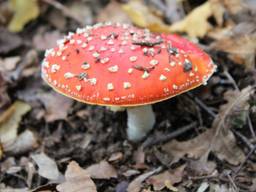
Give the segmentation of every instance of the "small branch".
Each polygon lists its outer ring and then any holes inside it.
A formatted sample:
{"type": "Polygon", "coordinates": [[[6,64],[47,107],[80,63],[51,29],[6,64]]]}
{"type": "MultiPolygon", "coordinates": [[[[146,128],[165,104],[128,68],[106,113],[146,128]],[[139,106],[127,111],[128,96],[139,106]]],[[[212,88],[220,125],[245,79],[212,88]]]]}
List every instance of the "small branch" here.
{"type": "Polygon", "coordinates": [[[252,124],[251,119],[249,115],[249,112],[247,115],[248,126],[253,138],[256,138],[256,135],[252,124]]]}
{"type": "Polygon", "coordinates": [[[187,94],[190,98],[194,100],[196,104],[197,104],[204,110],[213,117],[215,118],[216,116],[216,114],[206,105],[197,97],[193,95],[193,94],[188,92],[187,94]]]}
{"type": "Polygon", "coordinates": [[[256,152],[256,144],[250,151],[247,155],[244,161],[241,163],[239,167],[235,172],[233,176],[234,179],[242,169],[243,168],[245,164],[248,160],[252,154],[256,152]]]}
{"type": "Polygon", "coordinates": [[[145,148],[150,147],[150,146],[162,143],[164,143],[180,135],[189,130],[194,129],[197,124],[196,122],[192,122],[192,123],[183,127],[179,128],[175,131],[168,134],[163,135],[156,137],[151,137],[144,141],[142,145],[144,149],[145,148]]]}
{"type": "Polygon", "coordinates": [[[236,135],[241,139],[243,143],[245,143],[250,150],[252,150],[254,147],[254,145],[243,135],[239,132],[234,130],[232,130],[235,134],[236,135]]]}

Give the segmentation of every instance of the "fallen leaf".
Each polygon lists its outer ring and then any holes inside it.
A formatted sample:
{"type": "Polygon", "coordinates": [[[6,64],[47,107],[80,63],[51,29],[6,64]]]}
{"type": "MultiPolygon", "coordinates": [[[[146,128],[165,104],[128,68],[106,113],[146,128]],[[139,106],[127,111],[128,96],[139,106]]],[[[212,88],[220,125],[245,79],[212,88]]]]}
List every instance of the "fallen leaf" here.
{"type": "Polygon", "coordinates": [[[212,11],[210,2],[205,2],[205,3],[201,5],[193,10],[182,20],[173,24],[170,26],[170,30],[173,32],[186,32],[189,36],[194,37],[203,37],[212,27],[208,21],[208,18],[212,15],[212,11]]]}
{"type": "Polygon", "coordinates": [[[59,179],[61,175],[58,169],[56,162],[45,154],[46,153],[39,153],[41,154],[37,154],[31,155],[31,157],[36,163],[39,168],[38,173],[41,176],[50,180],[57,180],[59,179]]]}
{"type": "Polygon", "coordinates": [[[173,164],[174,163],[178,161],[185,156],[187,156],[190,158],[195,159],[199,159],[207,150],[209,146],[210,145],[209,140],[212,136],[212,130],[210,129],[194,138],[187,141],[181,141],[173,140],[163,145],[162,148],[165,152],[167,152],[170,156],[174,158],[173,160],[173,164]]]}
{"type": "Polygon", "coordinates": [[[66,181],[64,183],[57,185],[57,190],[60,192],[97,192],[96,189],[96,187],[94,183],[91,179],[89,175],[86,170],[82,169],[76,162],[72,161],[69,164],[65,173],[65,177],[66,181]]]}
{"type": "Polygon", "coordinates": [[[173,170],[167,170],[160,174],[149,177],[146,182],[149,184],[153,185],[153,187],[155,191],[159,191],[165,188],[166,186],[166,182],[167,182],[171,185],[173,185],[177,183],[181,182],[183,175],[184,168],[187,166],[183,165],[173,170]]]}
{"type": "Polygon", "coordinates": [[[136,175],[137,175],[141,172],[138,170],[134,169],[130,169],[122,173],[125,177],[130,177],[136,175]]]}
{"type": "Polygon", "coordinates": [[[169,26],[163,23],[162,19],[153,14],[150,10],[143,2],[144,1],[134,0],[130,0],[129,2],[123,5],[122,4],[122,9],[126,12],[134,24],[144,28],[147,28],[154,32],[170,32],[170,30],[169,26]]]}
{"type": "Polygon", "coordinates": [[[0,183],[0,191],[3,192],[27,192],[28,190],[28,188],[14,188],[4,185],[6,184],[0,183]]]}
{"type": "MultiPolygon", "coordinates": [[[[174,140],[162,146],[162,149],[174,158],[173,163],[176,162],[183,157],[186,156],[193,159],[198,159],[207,153],[210,147],[212,138],[215,132],[215,129],[208,129],[208,130],[196,137],[187,141],[181,142],[174,140]]],[[[235,137],[231,131],[227,131],[225,135],[218,136],[212,145],[212,151],[222,160],[224,159],[230,163],[236,165],[244,160],[245,157],[243,153],[236,144],[235,137]]],[[[214,168],[214,166],[209,167],[205,164],[198,164],[203,166],[207,166],[205,170],[212,170],[211,167],[214,168]]],[[[198,172],[202,171],[203,167],[199,166],[197,167],[199,168],[198,172]]],[[[195,166],[192,168],[196,168],[195,166]]]]}
{"type": "Polygon", "coordinates": [[[46,93],[42,93],[37,95],[36,97],[41,100],[44,105],[46,109],[45,120],[48,122],[52,122],[56,120],[63,119],[64,119],[67,117],[68,111],[73,103],[73,102],[71,99],[61,95],[62,94],[56,93],[52,91],[53,92],[46,93]]]}
{"type": "Polygon", "coordinates": [[[193,159],[189,159],[187,162],[187,171],[191,173],[193,175],[217,175],[218,173],[216,169],[217,164],[213,161],[210,161],[208,160],[208,156],[203,156],[198,159],[194,160],[193,159]]]}
{"type": "Polygon", "coordinates": [[[245,160],[245,156],[241,149],[237,146],[236,141],[234,135],[230,130],[230,124],[228,124],[226,120],[230,115],[238,110],[244,110],[244,107],[247,106],[247,103],[250,97],[254,92],[253,88],[249,86],[241,91],[233,91],[229,97],[226,96],[228,103],[222,106],[219,113],[212,124],[212,128],[208,130],[194,138],[187,141],[181,142],[174,140],[162,146],[162,149],[165,151],[175,159],[174,162],[176,162],[181,158],[187,155],[189,157],[195,159],[199,159],[204,155],[208,155],[211,150],[220,160],[225,160],[231,164],[237,165],[245,160]]]}
{"type": "Polygon", "coordinates": [[[0,27],[0,54],[7,54],[12,51],[18,48],[22,45],[22,39],[17,35],[9,32],[9,31],[2,27],[0,27]]]}
{"type": "Polygon", "coordinates": [[[90,178],[100,179],[104,179],[117,178],[117,173],[114,167],[106,161],[102,160],[100,163],[89,166],[86,170],[86,172],[92,177],[90,178]]]}
{"type": "Polygon", "coordinates": [[[233,37],[229,37],[223,38],[218,41],[217,41],[211,45],[211,48],[217,50],[227,53],[229,58],[236,63],[239,64],[245,65],[247,69],[253,69],[255,68],[255,64],[256,44],[256,34],[250,34],[248,35],[237,35],[233,37]]]}
{"type": "Polygon", "coordinates": [[[141,187],[142,183],[143,182],[152,175],[153,175],[161,171],[162,169],[162,167],[158,167],[160,168],[157,168],[151,171],[145,173],[137,177],[128,185],[127,192],[139,192],[142,186],[141,187]]]}
{"type": "Polygon", "coordinates": [[[30,130],[26,130],[20,134],[15,140],[14,142],[9,145],[8,145],[4,147],[4,151],[9,152],[16,155],[19,154],[21,154],[36,148],[37,146],[38,148],[38,139],[35,134],[31,131],[30,130]]]}
{"type": "Polygon", "coordinates": [[[40,51],[48,49],[53,47],[56,46],[57,39],[58,40],[62,38],[62,36],[59,31],[50,31],[52,32],[47,32],[42,34],[38,33],[34,36],[33,40],[33,44],[36,49],[40,51]]]}
{"type": "Polygon", "coordinates": [[[15,69],[17,64],[20,60],[21,59],[20,56],[12,56],[14,57],[9,57],[2,59],[0,57],[0,71],[10,71],[15,69]]]}
{"type": "Polygon", "coordinates": [[[123,153],[122,152],[119,152],[115,153],[111,154],[111,155],[108,160],[108,161],[112,162],[113,160],[114,162],[119,161],[123,159],[123,153]]]}
{"type": "Polygon", "coordinates": [[[23,1],[25,0],[10,0],[10,5],[12,8],[14,12],[14,15],[10,23],[9,24],[8,29],[12,32],[18,32],[22,31],[24,26],[29,22],[32,20],[36,19],[39,15],[39,8],[37,0],[23,1]]]}
{"type": "Polygon", "coordinates": [[[219,113],[213,122],[212,126],[215,131],[211,140],[211,144],[210,149],[212,149],[219,159],[225,160],[231,164],[236,165],[244,161],[245,160],[245,156],[241,149],[236,145],[235,137],[233,133],[229,130],[231,126],[231,120],[227,120],[231,117],[230,116],[238,111],[243,111],[247,109],[248,111],[248,103],[250,96],[256,91],[250,86],[249,86],[240,91],[236,90],[226,92],[224,97],[227,99],[227,103],[221,106],[219,113]]]}
{"type": "Polygon", "coordinates": [[[19,125],[20,122],[23,115],[24,115],[31,110],[31,106],[21,101],[16,101],[3,113],[0,116],[0,140],[3,146],[4,147],[14,142],[17,137],[17,133],[19,125]]]}

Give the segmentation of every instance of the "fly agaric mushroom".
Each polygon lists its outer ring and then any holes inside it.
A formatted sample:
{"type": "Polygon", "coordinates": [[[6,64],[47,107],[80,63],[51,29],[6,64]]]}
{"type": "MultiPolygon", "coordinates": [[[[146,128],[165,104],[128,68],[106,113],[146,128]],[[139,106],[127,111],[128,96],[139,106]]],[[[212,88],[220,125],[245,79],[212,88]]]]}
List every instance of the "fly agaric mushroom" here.
{"type": "Polygon", "coordinates": [[[45,58],[42,63],[42,77],[50,86],[58,92],[81,102],[98,105],[114,107],[126,107],[128,115],[128,127],[127,132],[129,140],[136,141],[141,140],[153,127],[155,123],[155,116],[152,109],[151,104],[168,99],[206,83],[206,82],[216,69],[210,57],[195,45],[183,38],[176,35],[164,35],[152,34],[146,29],[141,29],[125,24],[100,23],[93,26],[88,26],[82,29],[77,29],[76,33],[71,33],[62,40],[57,42],[58,47],[46,51],[45,58]]]}

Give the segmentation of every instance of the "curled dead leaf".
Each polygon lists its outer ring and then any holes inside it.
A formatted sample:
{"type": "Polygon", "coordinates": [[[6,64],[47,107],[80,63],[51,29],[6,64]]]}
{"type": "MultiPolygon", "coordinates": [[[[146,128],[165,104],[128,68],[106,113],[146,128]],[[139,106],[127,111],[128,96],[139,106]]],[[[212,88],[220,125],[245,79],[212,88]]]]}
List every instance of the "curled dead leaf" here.
{"type": "Polygon", "coordinates": [[[181,182],[183,175],[184,167],[185,169],[186,165],[183,165],[173,170],[167,170],[160,174],[149,177],[146,182],[152,185],[155,191],[159,191],[165,188],[166,187],[166,183],[170,184],[168,185],[173,185],[177,183],[181,182]]]}
{"type": "Polygon", "coordinates": [[[56,162],[45,154],[46,153],[41,153],[39,154],[35,154],[30,157],[36,162],[36,163],[39,168],[38,173],[41,176],[48,179],[53,180],[58,180],[61,175],[58,169],[56,162]]]}
{"type": "Polygon", "coordinates": [[[159,167],[151,171],[145,173],[137,177],[128,185],[127,192],[139,192],[141,188],[142,182],[143,182],[152,175],[153,175],[161,171],[162,169],[162,167],[159,167]]]}
{"type": "Polygon", "coordinates": [[[86,170],[82,169],[75,161],[71,161],[69,164],[65,173],[65,177],[66,181],[65,182],[58,185],[57,186],[57,190],[60,192],[97,192],[96,187],[94,183],[91,179],[89,175],[86,170]]]}
{"type": "Polygon", "coordinates": [[[89,166],[86,170],[86,172],[92,177],[90,178],[100,179],[104,179],[117,178],[117,173],[114,167],[106,161],[102,160],[100,163],[89,166]]]}
{"type": "Polygon", "coordinates": [[[46,93],[38,94],[37,97],[44,105],[46,109],[45,120],[48,122],[52,122],[56,120],[63,119],[64,119],[67,117],[68,111],[73,103],[74,102],[70,99],[58,93],[52,92],[48,93],[46,93]]]}
{"type": "Polygon", "coordinates": [[[4,147],[9,145],[14,142],[17,137],[17,135],[19,124],[23,115],[24,115],[31,110],[31,106],[21,101],[16,101],[15,103],[8,108],[5,112],[0,115],[0,140],[3,146],[4,147]]]}

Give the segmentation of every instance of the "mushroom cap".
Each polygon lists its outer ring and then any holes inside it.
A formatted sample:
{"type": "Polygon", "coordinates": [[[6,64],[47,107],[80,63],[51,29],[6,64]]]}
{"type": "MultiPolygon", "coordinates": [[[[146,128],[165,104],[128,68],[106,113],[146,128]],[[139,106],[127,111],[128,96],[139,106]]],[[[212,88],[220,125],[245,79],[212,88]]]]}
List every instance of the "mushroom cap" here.
{"type": "Polygon", "coordinates": [[[58,92],[79,101],[90,104],[114,106],[135,106],[155,103],[175,96],[206,83],[206,82],[213,73],[216,67],[209,56],[194,44],[179,36],[175,35],[164,35],[152,34],[146,29],[141,29],[125,24],[100,23],[93,26],[89,26],[82,29],[77,29],[76,33],[72,33],[57,42],[58,46],[45,52],[45,58],[42,63],[42,77],[48,84],[58,92]]]}

